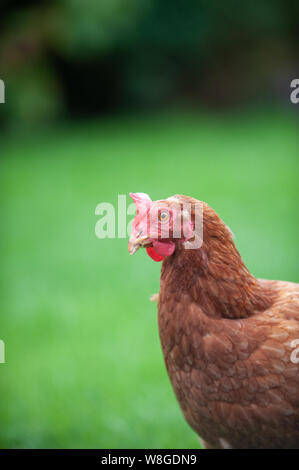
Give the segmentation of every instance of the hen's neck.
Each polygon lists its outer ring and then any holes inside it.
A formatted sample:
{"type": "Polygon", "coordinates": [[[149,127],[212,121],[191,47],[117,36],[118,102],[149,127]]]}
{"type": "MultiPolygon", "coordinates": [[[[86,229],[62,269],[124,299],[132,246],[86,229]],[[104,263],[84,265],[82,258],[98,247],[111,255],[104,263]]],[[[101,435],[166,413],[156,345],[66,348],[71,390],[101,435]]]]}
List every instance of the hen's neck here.
{"type": "Polygon", "coordinates": [[[271,294],[247,269],[233,241],[230,231],[213,211],[213,225],[209,224],[209,220],[205,220],[204,231],[204,241],[200,249],[186,249],[182,244],[178,244],[174,255],[164,260],[161,273],[161,289],[177,295],[183,294],[188,296],[201,307],[204,313],[212,317],[235,318],[244,318],[264,310],[271,305],[271,294]],[[215,231],[215,222],[218,226],[215,231]]]}

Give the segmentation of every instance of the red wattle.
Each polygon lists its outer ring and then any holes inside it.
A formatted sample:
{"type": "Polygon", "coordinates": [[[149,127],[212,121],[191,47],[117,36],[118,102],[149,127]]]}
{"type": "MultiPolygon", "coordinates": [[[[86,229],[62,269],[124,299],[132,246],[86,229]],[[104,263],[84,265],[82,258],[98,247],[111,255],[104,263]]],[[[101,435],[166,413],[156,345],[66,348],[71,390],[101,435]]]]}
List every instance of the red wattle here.
{"type": "Polygon", "coordinates": [[[161,261],[167,256],[171,256],[175,250],[175,245],[173,242],[169,241],[152,240],[153,247],[149,247],[147,248],[147,252],[152,259],[156,261],[161,261]]]}
{"type": "Polygon", "coordinates": [[[147,247],[146,249],[147,253],[154,261],[159,262],[163,260],[164,258],[164,257],[158,254],[153,247],[147,247]]]}

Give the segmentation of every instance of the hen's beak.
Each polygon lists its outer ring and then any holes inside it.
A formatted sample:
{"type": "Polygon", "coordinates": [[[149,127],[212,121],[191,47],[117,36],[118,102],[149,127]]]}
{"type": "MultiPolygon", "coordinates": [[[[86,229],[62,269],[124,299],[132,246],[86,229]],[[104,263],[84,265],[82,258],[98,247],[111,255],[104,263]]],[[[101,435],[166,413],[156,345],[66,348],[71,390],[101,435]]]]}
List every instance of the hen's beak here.
{"type": "Polygon", "coordinates": [[[133,255],[138,249],[148,243],[148,238],[147,236],[143,236],[138,238],[136,238],[133,236],[131,236],[128,243],[128,250],[131,255],[133,255]]]}

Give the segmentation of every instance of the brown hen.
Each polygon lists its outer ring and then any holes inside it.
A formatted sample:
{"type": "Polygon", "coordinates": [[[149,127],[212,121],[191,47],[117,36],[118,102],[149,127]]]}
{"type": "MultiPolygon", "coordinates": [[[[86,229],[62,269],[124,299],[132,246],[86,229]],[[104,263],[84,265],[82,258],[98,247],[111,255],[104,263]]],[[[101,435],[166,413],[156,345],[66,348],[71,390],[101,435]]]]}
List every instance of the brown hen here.
{"type": "Polygon", "coordinates": [[[248,271],[234,243],[231,231],[208,204],[180,195],[165,200],[152,202],[148,196],[142,193],[131,194],[137,206],[137,215],[134,220],[128,249],[132,254],[141,246],[146,247],[148,254],[157,261],[163,260],[158,303],[158,320],[161,343],[167,370],[176,396],[186,420],[198,434],[207,448],[299,448],[299,360],[296,354],[299,343],[299,285],[295,283],[257,279],[248,271]],[[201,208],[201,229],[196,231],[195,215],[197,206],[201,208]],[[174,223],[180,220],[183,235],[174,237],[174,223]],[[186,245],[197,237],[201,242],[200,247],[193,249],[186,245]],[[191,206],[188,221],[185,208],[186,204],[191,206]],[[165,236],[165,218],[168,225],[165,236]]]}

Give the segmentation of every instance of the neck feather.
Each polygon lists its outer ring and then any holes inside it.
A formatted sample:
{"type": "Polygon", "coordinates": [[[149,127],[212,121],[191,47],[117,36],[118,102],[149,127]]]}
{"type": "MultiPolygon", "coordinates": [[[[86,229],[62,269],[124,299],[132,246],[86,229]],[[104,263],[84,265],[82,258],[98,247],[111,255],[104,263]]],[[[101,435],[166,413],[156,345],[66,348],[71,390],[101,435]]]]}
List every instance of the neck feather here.
{"type": "Polygon", "coordinates": [[[233,241],[231,232],[212,209],[207,206],[204,213],[204,241],[200,249],[186,249],[182,244],[178,243],[174,255],[163,260],[161,275],[161,286],[162,294],[166,291],[177,296],[181,294],[187,295],[200,306],[205,314],[212,317],[235,318],[242,318],[250,316],[269,307],[272,301],[271,292],[254,277],[247,269],[233,241]]]}

